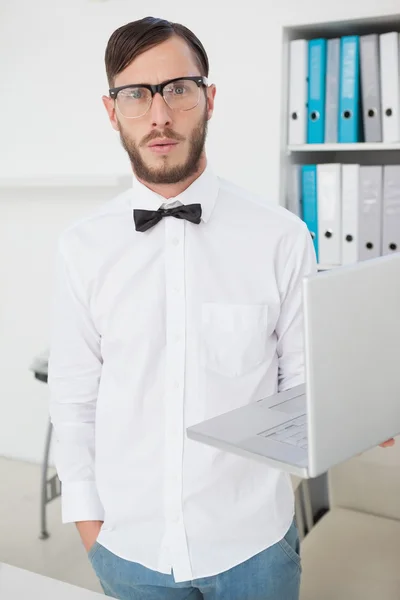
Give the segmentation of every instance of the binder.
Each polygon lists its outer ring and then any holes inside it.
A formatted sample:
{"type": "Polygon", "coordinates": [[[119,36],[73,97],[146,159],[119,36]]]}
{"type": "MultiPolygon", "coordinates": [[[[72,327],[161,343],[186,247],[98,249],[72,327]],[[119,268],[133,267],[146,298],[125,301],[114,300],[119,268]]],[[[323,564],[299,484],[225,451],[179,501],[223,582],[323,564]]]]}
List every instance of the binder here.
{"type": "Polygon", "coordinates": [[[400,140],[400,122],[399,111],[400,93],[399,89],[400,85],[399,78],[399,33],[395,32],[390,32],[380,35],[380,61],[381,83],[383,134],[383,142],[396,142],[400,140]]]}
{"type": "Polygon", "coordinates": [[[357,262],[359,257],[359,230],[358,222],[359,220],[359,200],[360,196],[359,189],[359,174],[360,166],[357,164],[343,164],[342,169],[342,264],[349,264],[357,262]]]}
{"type": "Polygon", "coordinates": [[[340,59],[340,38],[328,39],[327,46],[326,88],[325,128],[325,132],[324,139],[325,143],[337,143],[338,139],[338,122],[339,100],[340,59]]]}
{"type": "Polygon", "coordinates": [[[380,72],[379,53],[379,38],[377,34],[365,35],[360,37],[360,63],[361,85],[362,107],[364,139],[365,142],[382,142],[382,123],[381,100],[380,72]]]}
{"type": "Polygon", "coordinates": [[[301,168],[301,178],[302,218],[306,224],[312,238],[317,261],[319,261],[318,240],[318,218],[317,195],[317,170],[316,165],[303,165],[301,168]]]}
{"type": "Polygon", "coordinates": [[[289,50],[289,82],[288,145],[297,145],[306,143],[307,129],[307,89],[308,67],[308,41],[303,39],[290,41],[289,50]]]}
{"type": "Polygon", "coordinates": [[[288,173],[288,178],[287,201],[287,209],[301,218],[302,218],[301,212],[301,169],[300,165],[294,164],[289,166],[288,173]]]}
{"type": "Polygon", "coordinates": [[[381,253],[384,255],[400,251],[400,165],[385,165],[383,176],[384,181],[383,188],[383,212],[382,235],[382,244],[381,253]]]}
{"type": "Polygon", "coordinates": [[[381,256],[382,202],[382,198],[383,170],[382,166],[370,166],[362,165],[360,168],[360,176],[359,183],[360,187],[359,218],[359,259],[360,261],[381,256]]]}
{"type": "Polygon", "coordinates": [[[308,143],[324,143],[325,123],[325,107],[326,87],[325,83],[326,73],[326,53],[327,43],[325,39],[320,38],[309,41],[308,46],[308,107],[307,140],[308,143]]]}
{"type": "Polygon", "coordinates": [[[341,265],[341,247],[342,243],[341,236],[341,165],[336,163],[331,164],[319,164],[317,167],[317,191],[318,213],[318,230],[319,260],[322,265],[341,265]]]}
{"type": "Polygon", "coordinates": [[[359,57],[359,36],[343,36],[341,40],[340,79],[339,116],[339,132],[338,137],[340,143],[355,143],[361,141],[360,130],[361,121],[360,116],[360,80],[359,57]]]}

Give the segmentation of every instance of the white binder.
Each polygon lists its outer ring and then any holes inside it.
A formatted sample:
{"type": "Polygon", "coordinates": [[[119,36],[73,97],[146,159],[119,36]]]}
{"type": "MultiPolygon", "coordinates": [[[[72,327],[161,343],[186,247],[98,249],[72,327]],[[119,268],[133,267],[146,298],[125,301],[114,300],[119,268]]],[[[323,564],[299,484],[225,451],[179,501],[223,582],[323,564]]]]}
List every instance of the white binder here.
{"type": "Polygon", "coordinates": [[[400,81],[399,58],[399,32],[390,32],[380,35],[380,65],[381,83],[383,142],[395,142],[400,141],[400,118],[399,114],[400,102],[400,81]]]}
{"type": "Polygon", "coordinates": [[[360,181],[359,224],[359,260],[367,260],[371,258],[375,258],[381,256],[382,224],[383,168],[381,165],[372,166],[366,165],[360,165],[360,181]]]}
{"type": "Polygon", "coordinates": [[[400,251],[400,165],[384,165],[383,206],[382,242],[382,254],[385,255],[400,251]]]}
{"type": "Polygon", "coordinates": [[[342,218],[341,203],[341,165],[336,163],[330,164],[317,164],[318,228],[319,254],[319,263],[323,265],[332,266],[341,265],[341,252],[342,248],[341,225],[342,218]]]}
{"type": "Polygon", "coordinates": [[[308,66],[308,44],[307,40],[300,39],[289,42],[289,89],[288,132],[288,145],[294,145],[306,144],[307,135],[307,88],[308,66]]]}
{"type": "Polygon", "coordinates": [[[350,264],[358,261],[358,238],[359,234],[358,230],[359,208],[359,170],[360,166],[357,164],[343,164],[342,167],[342,264],[350,264]]]}

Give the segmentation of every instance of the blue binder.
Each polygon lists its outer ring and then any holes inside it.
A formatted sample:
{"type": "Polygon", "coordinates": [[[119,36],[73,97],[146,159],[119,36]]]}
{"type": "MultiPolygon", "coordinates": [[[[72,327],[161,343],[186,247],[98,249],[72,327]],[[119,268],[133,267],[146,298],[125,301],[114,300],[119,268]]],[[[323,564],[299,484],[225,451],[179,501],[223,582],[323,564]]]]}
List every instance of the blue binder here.
{"type": "Polygon", "coordinates": [[[340,81],[339,113],[338,134],[338,141],[341,143],[356,143],[361,141],[360,97],[360,77],[359,54],[359,36],[343,36],[341,40],[340,81]]]}
{"type": "Polygon", "coordinates": [[[326,74],[327,48],[327,43],[326,39],[319,39],[309,40],[308,51],[308,110],[307,133],[307,143],[324,143],[325,123],[326,74]]]}
{"type": "Polygon", "coordinates": [[[318,245],[318,209],[317,186],[317,169],[316,165],[303,165],[301,172],[301,186],[302,218],[309,230],[312,237],[317,260],[319,260],[318,245]]]}

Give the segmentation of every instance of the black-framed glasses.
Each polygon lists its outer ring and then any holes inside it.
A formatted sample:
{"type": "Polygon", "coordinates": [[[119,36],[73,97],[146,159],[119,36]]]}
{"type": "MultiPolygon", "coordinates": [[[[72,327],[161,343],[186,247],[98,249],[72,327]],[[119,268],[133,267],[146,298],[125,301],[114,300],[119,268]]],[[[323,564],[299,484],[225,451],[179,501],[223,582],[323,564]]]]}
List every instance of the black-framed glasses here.
{"type": "Polygon", "coordinates": [[[196,107],[199,103],[201,87],[207,87],[208,83],[207,77],[201,76],[192,76],[172,79],[155,85],[147,84],[131,84],[109,89],[110,97],[115,100],[117,109],[120,114],[126,118],[138,118],[146,114],[150,107],[155,94],[159,93],[170,108],[174,110],[187,111],[196,107]]]}

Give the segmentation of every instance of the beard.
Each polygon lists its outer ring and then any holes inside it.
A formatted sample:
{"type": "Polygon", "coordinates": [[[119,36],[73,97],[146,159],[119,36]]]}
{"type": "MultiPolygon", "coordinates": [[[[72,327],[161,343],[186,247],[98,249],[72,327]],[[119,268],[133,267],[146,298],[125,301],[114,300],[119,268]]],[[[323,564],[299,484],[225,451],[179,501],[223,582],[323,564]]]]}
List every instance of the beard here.
{"type": "Polygon", "coordinates": [[[149,184],[175,184],[186,180],[197,172],[206,141],[208,121],[205,113],[200,121],[191,133],[189,140],[189,152],[185,161],[181,164],[170,166],[166,157],[162,166],[158,168],[148,166],[143,159],[139,149],[139,146],[143,146],[149,143],[153,139],[160,137],[165,137],[180,141],[185,139],[171,129],[166,127],[162,132],[153,132],[144,138],[140,145],[136,143],[125,134],[120,127],[120,137],[122,145],[128,155],[134,171],[137,178],[149,184]]]}

